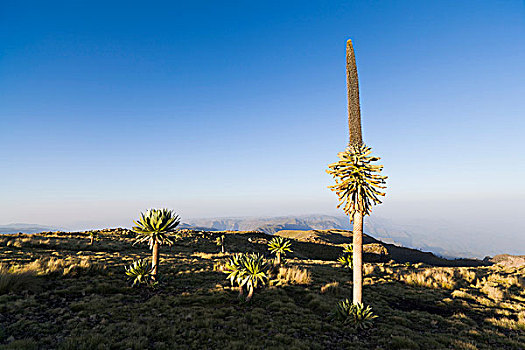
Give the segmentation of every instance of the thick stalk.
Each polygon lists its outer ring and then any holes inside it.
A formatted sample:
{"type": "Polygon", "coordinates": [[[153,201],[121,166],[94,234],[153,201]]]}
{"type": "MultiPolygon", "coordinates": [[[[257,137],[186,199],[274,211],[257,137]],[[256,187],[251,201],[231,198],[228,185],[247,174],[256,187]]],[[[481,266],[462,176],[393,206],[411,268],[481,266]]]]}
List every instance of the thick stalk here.
{"type": "Polygon", "coordinates": [[[248,302],[252,299],[254,291],[254,287],[252,286],[249,287],[249,292],[246,299],[246,302],[248,302]]]}
{"type": "Polygon", "coordinates": [[[361,115],[360,112],[359,89],[358,76],[354,51],[352,41],[348,39],[347,44],[346,60],[347,80],[348,104],[349,143],[351,145],[362,145],[361,115]]]}
{"type": "Polygon", "coordinates": [[[152,271],[151,275],[154,280],[157,274],[157,270],[159,262],[159,244],[156,240],[153,246],[152,257],[152,271]]]}
{"type": "Polygon", "coordinates": [[[362,303],[362,252],[363,246],[362,242],[363,232],[363,217],[361,213],[355,212],[353,220],[353,304],[362,303]]]}
{"type": "Polygon", "coordinates": [[[280,266],[281,262],[281,253],[277,252],[276,255],[276,265],[279,266],[280,266]]]}

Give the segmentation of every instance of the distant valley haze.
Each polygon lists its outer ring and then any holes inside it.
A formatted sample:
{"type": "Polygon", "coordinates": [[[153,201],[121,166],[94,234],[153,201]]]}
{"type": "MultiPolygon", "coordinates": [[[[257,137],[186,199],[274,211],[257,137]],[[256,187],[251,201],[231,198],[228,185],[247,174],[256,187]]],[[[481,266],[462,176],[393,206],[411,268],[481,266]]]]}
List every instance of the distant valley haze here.
{"type": "MultiPolygon", "coordinates": [[[[523,200],[500,200],[492,199],[467,201],[442,199],[441,201],[398,202],[386,201],[385,205],[377,207],[371,217],[365,218],[365,232],[382,241],[432,252],[445,257],[471,257],[482,258],[505,253],[517,255],[525,255],[525,220],[521,213],[523,200]],[[486,205],[490,202],[493,206],[486,205]]],[[[317,229],[351,229],[348,218],[334,210],[329,214],[312,214],[278,215],[267,209],[260,215],[220,216],[199,217],[183,210],[177,210],[175,203],[166,202],[164,206],[174,208],[182,217],[182,223],[203,229],[230,230],[259,230],[269,233],[282,229],[302,230],[317,229]]],[[[69,220],[57,218],[52,221],[46,221],[44,215],[39,216],[41,225],[12,226],[0,225],[0,232],[35,232],[51,230],[82,230],[121,227],[131,228],[133,219],[138,218],[140,211],[133,208],[107,208],[93,209],[84,215],[87,220],[78,220],[80,215],[70,216],[69,220]],[[111,213],[102,214],[103,209],[111,213]],[[98,221],[95,215],[100,215],[98,221]]],[[[156,203],[149,205],[142,205],[143,208],[163,206],[156,203]]]]}

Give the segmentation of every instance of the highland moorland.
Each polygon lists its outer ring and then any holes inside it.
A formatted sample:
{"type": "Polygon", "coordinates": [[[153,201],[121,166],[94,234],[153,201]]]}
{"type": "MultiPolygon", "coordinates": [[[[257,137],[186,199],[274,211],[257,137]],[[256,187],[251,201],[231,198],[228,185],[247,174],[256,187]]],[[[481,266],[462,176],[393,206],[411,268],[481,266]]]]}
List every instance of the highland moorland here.
{"type": "Polygon", "coordinates": [[[291,240],[293,252],[288,254],[273,280],[256,289],[252,301],[245,302],[238,298],[237,286],[233,288],[223,272],[227,259],[237,252],[258,252],[270,259],[267,243],[272,236],[259,232],[209,232],[181,230],[180,238],[170,247],[162,246],[158,281],[154,284],[143,284],[134,287],[125,274],[125,267],[140,258],[150,258],[151,252],[146,245],[132,245],[135,234],[127,229],[107,229],[92,233],[95,238],[92,245],[89,232],[45,232],[31,235],[13,234],[0,236],[0,348],[17,349],[315,349],[525,349],[525,267],[485,263],[477,260],[445,260],[430,254],[389,245],[365,235],[364,244],[364,300],[377,316],[370,328],[362,330],[333,319],[331,315],[339,301],[352,296],[352,274],[335,262],[344,245],[352,241],[350,231],[283,231],[275,233],[291,240]],[[215,241],[223,234],[226,253],[221,253],[215,241]]]}

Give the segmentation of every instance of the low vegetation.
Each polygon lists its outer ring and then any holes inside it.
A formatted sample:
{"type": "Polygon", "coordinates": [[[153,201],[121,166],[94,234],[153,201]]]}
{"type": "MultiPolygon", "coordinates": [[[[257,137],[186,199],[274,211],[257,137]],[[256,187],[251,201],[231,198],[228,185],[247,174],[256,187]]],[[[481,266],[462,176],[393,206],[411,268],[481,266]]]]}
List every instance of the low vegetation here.
{"type": "Polygon", "coordinates": [[[153,269],[151,265],[147,259],[139,259],[134,262],[130,266],[126,267],[125,272],[127,276],[131,278],[133,282],[132,286],[149,283],[153,269]]]}
{"type": "Polygon", "coordinates": [[[358,329],[363,330],[372,327],[373,321],[377,316],[373,314],[371,307],[369,305],[359,304],[352,304],[348,298],[339,302],[334,312],[333,317],[336,320],[341,321],[343,325],[350,325],[358,329]]]}
{"type": "Polygon", "coordinates": [[[145,245],[132,245],[136,234],[129,229],[97,230],[97,242],[91,246],[88,232],[65,233],[61,232],[26,235],[0,235],[0,348],[15,349],[335,349],[525,349],[525,267],[484,266],[474,267],[435,267],[412,260],[408,267],[404,261],[385,261],[366,254],[368,243],[364,244],[365,258],[363,283],[365,307],[359,312],[348,309],[348,318],[335,317],[334,313],[341,301],[352,300],[352,276],[335,262],[345,245],[351,242],[351,236],[337,236],[338,243],[302,241],[288,236],[293,248],[287,255],[286,265],[274,266],[268,247],[271,236],[256,232],[204,232],[178,230],[179,239],[162,249],[158,279],[153,285],[146,270],[151,269],[151,250],[145,245]],[[223,270],[231,259],[242,254],[259,257],[267,277],[254,281],[252,299],[246,302],[251,286],[243,285],[243,298],[239,301],[239,285],[234,281],[233,287],[223,270]],[[144,258],[141,281],[132,286],[136,277],[125,275],[132,264],[144,258]],[[218,252],[215,238],[225,235],[228,253],[218,252]],[[359,324],[354,319],[366,319],[366,306],[377,318],[359,324]]]}

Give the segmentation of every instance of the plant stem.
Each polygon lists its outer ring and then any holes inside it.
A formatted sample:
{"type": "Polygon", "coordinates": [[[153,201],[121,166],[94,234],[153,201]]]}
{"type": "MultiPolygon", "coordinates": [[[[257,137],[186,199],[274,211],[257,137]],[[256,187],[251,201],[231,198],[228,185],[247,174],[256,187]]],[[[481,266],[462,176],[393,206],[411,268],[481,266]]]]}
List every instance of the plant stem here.
{"type": "Polygon", "coordinates": [[[157,270],[159,262],[159,244],[156,240],[153,246],[152,257],[152,272],[151,274],[153,279],[155,280],[157,274],[157,270]]]}
{"type": "Polygon", "coordinates": [[[246,302],[249,302],[253,296],[254,290],[253,286],[252,286],[248,288],[249,293],[248,294],[246,300],[246,302]]]}
{"type": "Polygon", "coordinates": [[[360,212],[355,212],[353,219],[353,285],[353,304],[362,303],[362,252],[363,220],[363,216],[360,212]]]}

